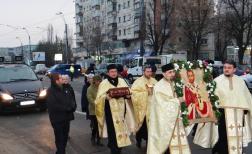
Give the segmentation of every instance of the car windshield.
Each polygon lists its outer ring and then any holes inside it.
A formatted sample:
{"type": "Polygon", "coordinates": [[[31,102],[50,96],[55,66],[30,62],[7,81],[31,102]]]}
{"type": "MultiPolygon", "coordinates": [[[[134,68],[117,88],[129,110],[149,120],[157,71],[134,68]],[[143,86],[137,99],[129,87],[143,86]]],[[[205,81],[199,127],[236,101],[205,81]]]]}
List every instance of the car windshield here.
{"type": "Polygon", "coordinates": [[[59,65],[55,65],[53,66],[48,70],[53,70],[57,68],[58,66],[59,65]]]}
{"type": "Polygon", "coordinates": [[[37,76],[36,76],[32,70],[32,69],[27,66],[17,66],[13,67],[0,67],[0,82],[8,82],[23,81],[30,80],[28,81],[33,80],[38,80],[37,76]]]}

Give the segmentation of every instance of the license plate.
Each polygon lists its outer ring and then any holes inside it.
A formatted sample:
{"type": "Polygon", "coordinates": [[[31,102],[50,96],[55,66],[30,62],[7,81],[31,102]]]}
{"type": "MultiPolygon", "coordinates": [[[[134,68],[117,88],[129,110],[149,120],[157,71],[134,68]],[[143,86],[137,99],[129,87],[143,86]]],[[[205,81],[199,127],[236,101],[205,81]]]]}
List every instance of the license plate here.
{"type": "Polygon", "coordinates": [[[29,101],[24,101],[20,102],[20,105],[23,106],[27,105],[31,105],[35,104],[35,101],[33,100],[29,101]]]}

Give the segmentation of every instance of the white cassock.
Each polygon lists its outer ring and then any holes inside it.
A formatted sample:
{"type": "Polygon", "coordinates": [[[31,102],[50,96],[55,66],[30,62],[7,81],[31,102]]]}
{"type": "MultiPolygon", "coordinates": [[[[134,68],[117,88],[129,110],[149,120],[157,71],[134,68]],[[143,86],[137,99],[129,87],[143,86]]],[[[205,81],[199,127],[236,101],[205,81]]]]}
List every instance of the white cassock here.
{"type": "Polygon", "coordinates": [[[152,101],[150,107],[149,129],[148,130],[148,141],[147,154],[162,154],[169,148],[171,154],[191,154],[190,149],[188,143],[187,137],[185,131],[182,121],[180,117],[180,103],[174,92],[174,83],[169,83],[166,79],[162,79],[154,86],[153,93],[152,101]]]}
{"type": "MultiPolygon", "coordinates": [[[[219,108],[224,109],[225,114],[226,128],[228,144],[228,148],[229,154],[242,154],[242,147],[246,147],[248,143],[252,141],[251,134],[252,130],[251,124],[252,114],[252,97],[243,79],[235,75],[230,78],[221,75],[215,79],[216,83],[217,83],[216,94],[219,98],[220,102],[219,108]],[[248,110],[248,114],[244,115],[244,110],[248,110]]],[[[195,135],[194,143],[202,146],[203,147],[208,148],[213,147],[218,140],[218,125],[207,123],[209,124],[200,124],[195,135]]]]}

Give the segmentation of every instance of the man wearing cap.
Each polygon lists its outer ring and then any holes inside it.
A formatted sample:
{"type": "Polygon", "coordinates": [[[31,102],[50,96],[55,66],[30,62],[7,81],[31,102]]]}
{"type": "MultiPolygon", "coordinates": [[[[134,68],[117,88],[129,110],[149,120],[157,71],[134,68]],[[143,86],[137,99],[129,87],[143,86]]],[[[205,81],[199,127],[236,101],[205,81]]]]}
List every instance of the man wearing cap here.
{"type": "Polygon", "coordinates": [[[108,146],[111,150],[111,154],[121,154],[121,147],[129,146],[131,143],[129,136],[135,129],[135,122],[133,114],[133,110],[127,99],[129,96],[126,97],[112,98],[106,93],[112,88],[129,87],[124,80],[118,77],[117,69],[116,65],[112,64],[107,66],[108,77],[100,83],[98,90],[97,96],[95,101],[96,107],[95,105],[96,114],[98,122],[100,138],[101,137],[105,138],[108,137],[108,146]]]}
{"type": "Polygon", "coordinates": [[[132,96],[131,96],[137,123],[137,130],[136,137],[137,145],[140,149],[142,139],[148,140],[147,139],[148,134],[147,131],[147,126],[149,114],[149,104],[150,106],[154,85],[158,82],[152,76],[153,72],[152,71],[152,67],[149,65],[148,65],[144,67],[143,72],[143,76],[137,79],[133,84],[131,88],[132,96]]]}
{"type": "Polygon", "coordinates": [[[148,135],[148,141],[147,154],[161,154],[166,153],[175,154],[179,153],[184,154],[191,154],[186,135],[180,115],[180,102],[183,102],[182,98],[177,98],[175,91],[174,85],[175,73],[173,64],[171,63],[162,66],[163,78],[154,86],[152,102],[150,106],[150,113],[148,135]]]}
{"type": "Polygon", "coordinates": [[[89,107],[89,118],[91,121],[91,126],[92,134],[91,141],[92,145],[103,145],[100,143],[100,139],[98,130],[98,126],[97,119],[95,113],[95,100],[96,98],[99,85],[102,81],[102,79],[99,75],[95,75],[93,78],[93,79],[90,86],[88,87],[87,92],[87,97],[89,104],[88,109],[89,107]]]}

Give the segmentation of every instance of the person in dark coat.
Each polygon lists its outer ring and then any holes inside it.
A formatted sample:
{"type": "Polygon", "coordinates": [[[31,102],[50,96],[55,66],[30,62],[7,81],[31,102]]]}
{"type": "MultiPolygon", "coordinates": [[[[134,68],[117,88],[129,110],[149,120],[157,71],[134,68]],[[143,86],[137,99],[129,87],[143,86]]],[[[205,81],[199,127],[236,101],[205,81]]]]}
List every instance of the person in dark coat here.
{"type": "Polygon", "coordinates": [[[50,121],[54,131],[56,148],[57,148],[56,154],[65,154],[65,149],[66,147],[69,134],[70,125],[70,121],[75,119],[74,118],[74,114],[73,113],[76,109],[75,96],[74,98],[73,91],[72,91],[64,86],[64,81],[62,80],[62,76],[59,74],[52,74],[51,77],[51,85],[49,89],[48,90],[47,100],[49,116],[50,121]]]}
{"type": "MultiPolygon", "coordinates": [[[[72,104],[75,110],[76,110],[77,106],[75,96],[74,90],[70,83],[69,84],[70,80],[70,79],[68,75],[62,75],[63,85],[63,89],[70,92],[74,99],[73,103],[72,101],[73,104],[72,104]]],[[[68,136],[68,139],[70,139],[70,136],[68,136]]]]}
{"type": "Polygon", "coordinates": [[[84,83],[82,90],[81,100],[81,104],[82,112],[86,112],[86,119],[89,119],[89,112],[88,108],[89,104],[86,94],[87,94],[87,90],[91,83],[92,83],[92,79],[94,75],[92,74],[88,74],[87,76],[86,74],[87,82],[84,83]]]}

